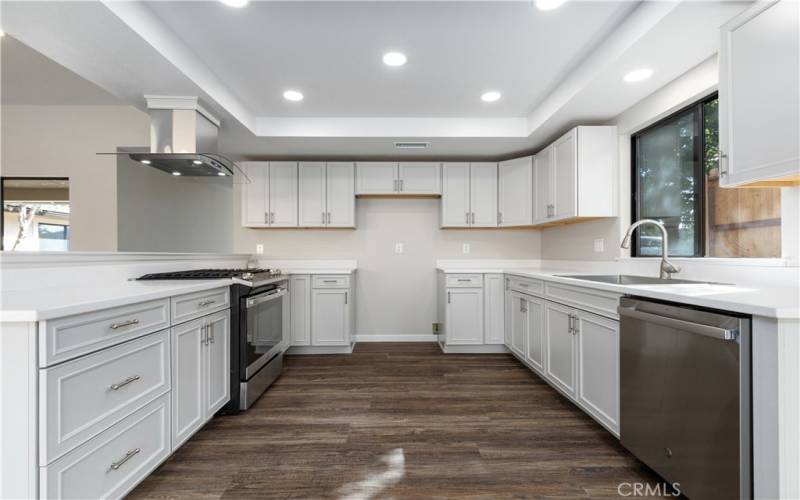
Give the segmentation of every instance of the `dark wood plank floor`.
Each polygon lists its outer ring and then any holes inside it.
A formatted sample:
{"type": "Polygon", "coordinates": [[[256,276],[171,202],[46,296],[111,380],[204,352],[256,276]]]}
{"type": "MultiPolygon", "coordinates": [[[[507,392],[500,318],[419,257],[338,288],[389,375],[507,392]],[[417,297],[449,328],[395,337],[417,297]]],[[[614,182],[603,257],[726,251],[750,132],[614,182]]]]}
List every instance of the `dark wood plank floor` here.
{"type": "Polygon", "coordinates": [[[583,498],[618,497],[617,487],[621,482],[659,484],[659,478],[621,447],[611,435],[509,355],[442,355],[435,344],[392,343],[362,344],[350,355],[288,357],[283,377],[245,414],[213,419],[131,494],[131,498],[505,498],[583,498]]]}

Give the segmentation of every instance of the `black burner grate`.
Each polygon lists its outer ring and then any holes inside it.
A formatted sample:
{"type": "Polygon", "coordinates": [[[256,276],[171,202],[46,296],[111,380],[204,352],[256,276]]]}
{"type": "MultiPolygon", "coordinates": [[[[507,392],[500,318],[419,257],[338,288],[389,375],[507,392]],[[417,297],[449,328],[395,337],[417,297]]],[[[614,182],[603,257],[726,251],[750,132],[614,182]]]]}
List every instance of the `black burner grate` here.
{"type": "Polygon", "coordinates": [[[157,273],[147,274],[138,278],[138,280],[155,280],[208,279],[217,279],[238,277],[245,273],[270,273],[274,271],[268,269],[201,269],[197,270],[157,273]]]}

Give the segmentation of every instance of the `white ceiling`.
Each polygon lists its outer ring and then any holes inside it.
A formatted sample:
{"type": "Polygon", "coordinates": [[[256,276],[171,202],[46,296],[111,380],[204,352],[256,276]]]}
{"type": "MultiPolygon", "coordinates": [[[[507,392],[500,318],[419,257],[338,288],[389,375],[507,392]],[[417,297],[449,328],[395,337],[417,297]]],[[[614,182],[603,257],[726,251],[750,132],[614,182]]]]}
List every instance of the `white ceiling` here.
{"type": "MultiPolygon", "coordinates": [[[[572,0],[553,12],[538,11],[530,2],[410,1],[376,2],[253,1],[243,9],[231,9],[215,1],[195,2],[1,2],[4,31],[125,102],[143,108],[143,94],[196,95],[222,119],[221,148],[233,157],[377,157],[498,158],[535,150],[574,124],[605,122],[717,52],[719,26],[746,8],[747,2],[600,2],[572,0]],[[656,70],[651,79],[632,86],[621,81],[623,73],[644,65],[656,70]],[[386,50],[403,50],[410,59],[404,68],[387,68],[379,60],[386,50]],[[396,139],[431,141],[430,150],[397,152],[392,145],[396,139]],[[286,103],[279,94],[287,88],[297,88],[307,96],[301,103],[286,103]],[[504,93],[499,103],[480,102],[479,93],[491,88],[504,93]]],[[[58,80],[52,70],[28,73],[28,78],[58,80]]],[[[5,95],[7,61],[3,58],[3,103],[5,95]]],[[[43,57],[29,50],[30,57],[43,57]]]]}

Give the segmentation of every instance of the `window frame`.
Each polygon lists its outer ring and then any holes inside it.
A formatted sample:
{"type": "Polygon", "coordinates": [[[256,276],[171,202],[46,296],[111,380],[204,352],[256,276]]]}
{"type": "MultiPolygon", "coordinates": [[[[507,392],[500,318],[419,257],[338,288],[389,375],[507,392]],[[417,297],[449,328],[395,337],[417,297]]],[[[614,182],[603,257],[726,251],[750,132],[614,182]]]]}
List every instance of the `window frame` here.
{"type": "MultiPolygon", "coordinates": [[[[45,176],[0,176],[0,210],[2,210],[5,205],[5,200],[4,196],[5,190],[5,181],[28,180],[47,180],[70,181],[69,177],[45,176]]],[[[4,217],[0,217],[0,251],[5,251],[4,244],[4,217]]]]}
{"type": "MultiPolygon", "coordinates": [[[[714,92],[685,106],[647,126],[631,134],[631,225],[640,219],[640,199],[639,169],[637,164],[638,152],[638,141],[641,135],[660,127],[673,122],[690,111],[694,112],[694,126],[696,133],[694,139],[694,175],[698,182],[697,195],[694,200],[696,217],[694,241],[695,253],[691,255],[680,255],[675,258],[705,258],[708,252],[707,247],[706,194],[706,176],[704,168],[705,152],[705,135],[704,131],[705,117],[705,104],[718,98],[718,92],[714,92]]],[[[640,255],[638,228],[636,237],[632,238],[631,251],[631,258],[653,258],[654,256],[640,255]]]]}

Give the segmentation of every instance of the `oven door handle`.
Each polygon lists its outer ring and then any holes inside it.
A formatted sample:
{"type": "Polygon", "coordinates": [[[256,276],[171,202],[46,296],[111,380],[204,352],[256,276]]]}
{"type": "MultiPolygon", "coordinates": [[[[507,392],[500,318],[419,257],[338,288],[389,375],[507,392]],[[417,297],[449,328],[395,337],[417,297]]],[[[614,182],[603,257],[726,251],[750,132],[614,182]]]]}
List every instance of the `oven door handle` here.
{"type": "Polygon", "coordinates": [[[278,288],[272,291],[261,294],[247,299],[246,302],[246,306],[248,309],[262,303],[273,300],[286,295],[287,290],[283,288],[278,288]]]}

